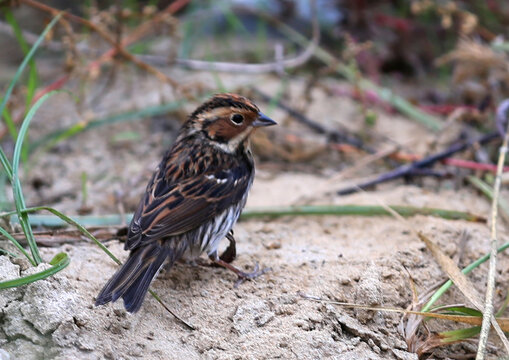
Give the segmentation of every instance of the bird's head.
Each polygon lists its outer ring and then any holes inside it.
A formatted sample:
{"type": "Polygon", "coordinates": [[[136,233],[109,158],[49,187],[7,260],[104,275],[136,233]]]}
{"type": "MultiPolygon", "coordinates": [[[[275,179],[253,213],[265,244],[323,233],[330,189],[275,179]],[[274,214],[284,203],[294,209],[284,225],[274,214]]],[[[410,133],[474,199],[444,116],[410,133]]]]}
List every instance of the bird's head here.
{"type": "Polygon", "coordinates": [[[255,128],[273,125],[277,123],[264,115],[255,104],[248,99],[239,95],[226,93],[228,94],[219,94],[214,96],[196,109],[190,116],[185,126],[188,132],[201,132],[216,146],[230,153],[237,151],[238,147],[246,141],[255,128]]]}

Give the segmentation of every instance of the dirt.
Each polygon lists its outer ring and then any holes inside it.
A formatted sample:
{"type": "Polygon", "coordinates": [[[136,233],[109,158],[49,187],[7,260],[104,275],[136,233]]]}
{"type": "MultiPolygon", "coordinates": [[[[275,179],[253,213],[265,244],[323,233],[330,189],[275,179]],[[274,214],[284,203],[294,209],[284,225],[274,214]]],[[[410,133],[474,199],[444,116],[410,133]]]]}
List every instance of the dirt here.
{"type": "MultiPolygon", "coordinates": [[[[408,225],[390,217],[318,216],[241,221],[235,227],[238,257],[234,264],[248,270],[257,263],[272,269],[261,277],[234,287],[235,276],[225,269],[181,263],[160,274],[152,286],[168,306],[196,328],[193,332],[177,321],[149,296],[138,314],[126,313],[121,302],[94,308],[95,296],[117,267],[97,246],[86,241],[41,249],[45,261],[62,250],[70,255],[71,263],[65,270],[50,278],[19,288],[4,290],[0,299],[0,359],[277,359],[416,359],[397,329],[401,316],[396,314],[344,308],[306,298],[301,295],[374,306],[405,308],[412,302],[410,275],[420,293],[445,277],[424,244],[413,236],[408,226],[421,230],[432,239],[452,258],[461,253],[460,264],[464,266],[489,251],[489,230],[486,224],[418,216],[408,219],[408,225]],[[469,240],[460,248],[461,233],[469,233],[469,240]]],[[[22,176],[27,203],[51,205],[70,215],[82,208],[81,180],[82,172],[87,172],[88,204],[94,214],[117,213],[121,203],[127,211],[132,211],[161,155],[174,138],[178,123],[176,113],[168,116],[112,125],[89,131],[62,143],[48,153],[35,154],[35,161],[22,176]],[[118,133],[135,134],[133,138],[118,140],[118,133]],[[36,189],[33,185],[38,181],[44,184],[36,189]]],[[[258,158],[257,175],[247,206],[275,206],[306,203],[329,204],[391,204],[445,208],[487,216],[491,204],[481,195],[452,181],[427,180],[417,183],[392,182],[369,192],[340,197],[334,191],[385,169],[381,162],[351,171],[363,155],[341,155],[326,151],[316,157],[318,165],[283,163],[275,156],[258,158]]],[[[93,101],[75,105],[67,94],[58,94],[41,108],[29,133],[34,140],[57,127],[83,120],[83,114],[106,114],[172,100],[172,91],[148,77],[133,73],[109,85],[107,93],[100,85],[84,90],[102,95],[93,101]]],[[[397,115],[380,113],[375,126],[369,132],[379,147],[388,146],[395,142],[415,152],[424,151],[434,136],[410,120],[397,115]]],[[[313,102],[305,114],[331,127],[341,124],[357,132],[363,128],[362,117],[357,104],[347,99],[337,99],[316,88],[312,93],[313,102]]],[[[23,261],[12,262],[6,256],[0,256],[0,281],[36,272],[48,264],[33,270],[23,261]]],[[[229,89],[236,89],[248,81],[263,84],[264,91],[275,94],[280,83],[271,77],[247,78],[220,76],[229,89]]],[[[270,115],[280,123],[279,129],[268,129],[271,136],[281,139],[288,133],[308,132],[277,110],[270,115]]],[[[497,288],[506,289],[509,284],[509,256],[500,254],[498,266],[497,288]]],[[[439,358],[470,353],[475,347],[464,343],[437,351],[434,356],[439,358]]],[[[297,79],[292,82],[287,100],[295,106],[300,106],[305,83],[297,79]]],[[[488,267],[483,265],[469,276],[479,291],[483,292],[488,267]]],[[[126,258],[122,242],[112,238],[106,246],[122,260],[126,258]]],[[[454,288],[442,299],[442,303],[465,303],[464,297],[454,288]]],[[[494,337],[489,352],[493,359],[497,354],[498,340],[494,337]]],[[[429,325],[432,330],[448,329],[441,323],[432,320],[429,325]]],[[[200,74],[200,81],[214,83],[212,75],[200,74]]],[[[174,76],[191,81],[189,74],[179,73],[174,76]]],[[[496,294],[496,304],[501,304],[504,293],[496,294]]],[[[453,128],[440,138],[441,142],[454,132],[453,128]]],[[[508,241],[503,224],[501,242],[508,241]]],[[[197,104],[190,104],[184,111],[189,112],[197,104]]]]}

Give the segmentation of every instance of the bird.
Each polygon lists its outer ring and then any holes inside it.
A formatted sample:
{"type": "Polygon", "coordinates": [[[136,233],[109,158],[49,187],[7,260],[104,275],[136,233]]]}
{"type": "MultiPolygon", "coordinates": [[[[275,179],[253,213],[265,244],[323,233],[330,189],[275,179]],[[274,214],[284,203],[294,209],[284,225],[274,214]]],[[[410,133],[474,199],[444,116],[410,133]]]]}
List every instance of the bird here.
{"type": "Polygon", "coordinates": [[[122,298],[127,312],[135,313],[140,309],[152,281],[165,263],[170,267],[181,258],[198,259],[204,252],[213,263],[231,270],[238,276],[239,281],[256,278],[265,272],[256,266],[253,272],[245,272],[229,263],[236,257],[235,241],[232,228],[238,219],[246,203],[248,194],[253,182],[255,171],[254,161],[249,142],[249,138],[257,128],[276,125],[275,121],[267,116],[250,100],[237,94],[224,93],[215,95],[192,112],[182,126],[172,147],[166,152],[150,180],[128,227],[125,249],[130,251],[128,258],[105,285],[96,298],[95,305],[99,306],[122,298]],[[225,237],[231,242],[222,256],[218,254],[219,243],[225,237]]]}

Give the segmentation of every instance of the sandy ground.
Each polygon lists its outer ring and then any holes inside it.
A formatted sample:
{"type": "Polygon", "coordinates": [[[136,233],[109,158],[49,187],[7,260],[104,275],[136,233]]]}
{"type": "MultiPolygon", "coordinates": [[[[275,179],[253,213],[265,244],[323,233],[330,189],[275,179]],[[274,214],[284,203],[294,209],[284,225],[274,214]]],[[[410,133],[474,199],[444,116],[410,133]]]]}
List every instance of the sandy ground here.
{"type": "MultiPolygon", "coordinates": [[[[234,264],[248,270],[256,263],[272,269],[262,277],[234,288],[235,276],[224,269],[180,263],[169,271],[163,271],[152,287],[174,311],[197,328],[192,332],[169,315],[152,297],[147,297],[140,313],[126,314],[121,302],[96,308],[93,304],[97,293],[117,267],[96,245],[85,242],[40,249],[47,262],[58,252],[65,251],[72,258],[70,266],[52,278],[0,294],[0,359],[27,359],[402,359],[415,359],[397,328],[401,315],[343,308],[303,298],[301,293],[331,300],[377,306],[405,308],[412,300],[410,275],[420,293],[445,277],[423,243],[414,237],[406,224],[389,217],[322,216],[241,221],[235,227],[238,257],[234,264]]],[[[118,198],[128,211],[132,211],[151,173],[164,150],[173,140],[178,123],[173,115],[110,126],[84,133],[43,155],[36,154],[36,162],[23,177],[28,204],[47,204],[72,215],[82,206],[80,177],[83,170],[88,173],[89,204],[94,215],[118,212],[118,198]],[[129,140],[114,139],[119,132],[136,133],[139,137],[129,140]],[[43,186],[36,190],[32,184],[43,181],[43,186]]],[[[259,157],[257,176],[247,206],[270,206],[309,203],[332,204],[391,204],[434,207],[467,211],[484,216],[488,214],[490,205],[482,196],[451,181],[439,183],[431,179],[411,185],[398,181],[378,187],[377,191],[340,197],[334,191],[363,177],[383,171],[382,163],[372,164],[345,175],[360,159],[327,151],[317,157],[318,166],[307,164],[284,164],[276,158],[259,157]]],[[[30,135],[35,138],[63,124],[71,124],[83,119],[83,108],[89,106],[96,115],[171,100],[171,91],[142,76],[132,75],[127,86],[117,81],[99,101],[75,106],[66,94],[59,94],[43,107],[35,120],[30,135]]],[[[464,266],[489,250],[489,230],[486,224],[447,220],[424,216],[409,218],[409,224],[432,238],[451,258],[461,253],[460,264],[464,266]],[[470,239],[460,249],[460,237],[465,230],[470,239]]],[[[416,152],[424,151],[432,137],[419,126],[399,116],[381,114],[372,132],[381,147],[396,142],[416,152]]],[[[332,127],[339,123],[355,131],[363,127],[357,104],[345,99],[329,98],[323,91],[315,90],[307,115],[332,127]]],[[[37,271],[22,261],[13,263],[4,255],[0,259],[0,281],[37,271]]],[[[298,133],[304,130],[276,110],[272,115],[282,125],[277,129],[268,129],[273,136],[284,136],[281,130],[298,133]]],[[[464,343],[437,351],[431,358],[444,358],[470,353],[476,346],[464,343]]],[[[497,288],[507,290],[509,257],[503,253],[499,258],[497,288]]],[[[469,276],[479,291],[484,291],[487,266],[482,266],[469,276]]],[[[289,101],[298,107],[304,84],[296,80],[289,90],[289,101]]],[[[114,238],[105,244],[121,259],[126,258],[122,243],[114,238]]],[[[442,299],[443,303],[464,303],[465,299],[455,289],[442,299]]],[[[262,78],[267,93],[275,93],[279,85],[274,79],[262,78]]],[[[225,77],[224,81],[232,88],[246,79],[225,77]]],[[[494,336],[490,356],[496,358],[498,344],[494,336]]],[[[432,330],[447,328],[432,320],[429,325],[432,330]]],[[[506,293],[496,293],[496,304],[500,304],[506,293]]]]}

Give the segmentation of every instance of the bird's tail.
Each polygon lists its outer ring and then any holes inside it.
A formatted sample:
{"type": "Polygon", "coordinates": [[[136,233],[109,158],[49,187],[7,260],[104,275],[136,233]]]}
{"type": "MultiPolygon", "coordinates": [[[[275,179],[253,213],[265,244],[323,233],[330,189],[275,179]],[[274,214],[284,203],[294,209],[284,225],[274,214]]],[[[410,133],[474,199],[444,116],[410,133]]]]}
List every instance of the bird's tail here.
{"type": "Polygon", "coordinates": [[[132,250],[127,260],[122,266],[106,284],[97,297],[95,304],[96,306],[105,304],[109,302],[113,302],[122,297],[124,301],[125,309],[129,312],[133,313],[139,310],[142,304],[150,284],[167,257],[171,254],[171,250],[157,241],[132,250]]]}

